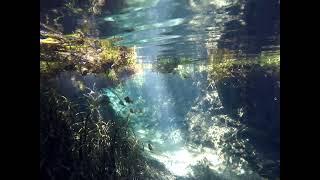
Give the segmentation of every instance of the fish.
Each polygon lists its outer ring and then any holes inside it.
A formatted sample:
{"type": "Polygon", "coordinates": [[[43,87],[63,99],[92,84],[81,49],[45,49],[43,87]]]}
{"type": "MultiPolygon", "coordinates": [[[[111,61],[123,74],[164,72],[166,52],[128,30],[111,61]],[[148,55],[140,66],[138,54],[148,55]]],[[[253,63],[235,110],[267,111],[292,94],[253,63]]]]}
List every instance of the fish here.
{"type": "Polygon", "coordinates": [[[134,113],[134,111],[131,107],[130,109],[130,112],[133,113],[134,113]]]}
{"type": "Polygon", "coordinates": [[[124,102],[121,100],[119,102],[120,105],[125,106],[124,102]]]}
{"type": "Polygon", "coordinates": [[[153,149],[153,148],[150,143],[148,143],[148,147],[151,152],[153,149]]]}
{"type": "Polygon", "coordinates": [[[134,31],[134,28],[127,28],[129,29],[124,29],[124,32],[129,32],[127,33],[132,32],[134,31]]]}
{"type": "Polygon", "coordinates": [[[133,103],[133,100],[129,98],[131,97],[127,96],[123,99],[128,103],[133,103]]]}
{"type": "Polygon", "coordinates": [[[188,76],[184,74],[185,75],[182,75],[184,79],[186,79],[190,77],[188,76]]]}
{"type": "Polygon", "coordinates": [[[115,21],[113,17],[108,17],[104,18],[105,21],[114,22],[115,21]]]}

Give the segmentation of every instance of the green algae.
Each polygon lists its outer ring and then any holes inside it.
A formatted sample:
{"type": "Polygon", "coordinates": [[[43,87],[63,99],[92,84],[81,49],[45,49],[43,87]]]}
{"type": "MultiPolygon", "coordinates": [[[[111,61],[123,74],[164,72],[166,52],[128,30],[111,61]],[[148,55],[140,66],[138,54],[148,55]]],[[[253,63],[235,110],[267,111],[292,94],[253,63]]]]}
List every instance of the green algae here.
{"type": "Polygon", "coordinates": [[[211,77],[216,80],[219,81],[225,78],[234,77],[246,77],[249,72],[252,72],[258,69],[262,69],[267,74],[278,76],[280,71],[280,52],[271,54],[263,53],[256,57],[252,58],[240,57],[236,57],[236,55],[229,52],[223,52],[223,53],[215,55],[215,58],[210,59],[208,66],[208,71],[211,77]]]}
{"type": "Polygon", "coordinates": [[[136,58],[135,49],[122,46],[115,46],[115,40],[98,39],[86,37],[80,30],[77,33],[64,35],[53,33],[41,34],[47,38],[40,40],[40,73],[49,73],[68,70],[63,67],[74,66],[73,71],[74,70],[82,74],[85,70],[87,75],[87,73],[101,74],[106,73],[111,75],[106,75],[112,80],[117,80],[122,74],[131,74],[135,72],[136,64],[136,58]]]}

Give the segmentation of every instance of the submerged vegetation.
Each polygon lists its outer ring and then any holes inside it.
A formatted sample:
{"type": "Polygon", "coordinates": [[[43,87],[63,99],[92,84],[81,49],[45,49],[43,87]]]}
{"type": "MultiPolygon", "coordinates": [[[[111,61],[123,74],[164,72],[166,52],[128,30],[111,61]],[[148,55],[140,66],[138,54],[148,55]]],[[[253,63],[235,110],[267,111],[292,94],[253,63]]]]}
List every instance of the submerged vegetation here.
{"type": "Polygon", "coordinates": [[[91,73],[99,74],[104,73],[114,81],[118,79],[120,76],[133,74],[136,70],[135,61],[135,50],[132,48],[114,46],[114,40],[101,40],[87,37],[80,31],[74,34],[65,35],[54,33],[48,33],[40,32],[43,39],[40,39],[40,73],[45,74],[56,73],[60,71],[76,71],[84,75],[91,73]],[[110,72],[113,72],[112,76],[110,76],[110,72]]]}
{"type": "Polygon", "coordinates": [[[253,58],[238,57],[234,54],[230,52],[226,51],[226,52],[223,51],[216,53],[214,57],[210,59],[209,66],[209,72],[213,79],[217,81],[221,80],[225,78],[233,77],[244,78],[248,75],[248,73],[256,70],[260,68],[268,74],[273,75],[279,75],[280,71],[280,53],[266,54],[261,54],[259,57],[253,58]]]}
{"type": "Polygon", "coordinates": [[[160,58],[156,61],[155,68],[158,71],[164,73],[172,73],[178,66],[179,65],[183,65],[190,64],[194,62],[195,61],[190,58],[182,57],[178,58],[160,58]]]}
{"type": "MultiPolygon", "coordinates": [[[[84,5],[76,1],[65,1],[61,4],[56,4],[58,9],[49,10],[42,6],[42,14],[48,22],[42,20],[40,34],[40,153],[40,173],[41,179],[86,179],[90,180],[105,179],[118,179],[122,178],[129,179],[153,179],[159,176],[168,176],[168,172],[157,170],[162,166],[143,156],[143,147],[129,126],[130,117],[121,117],[115,113],[108,97],[100,93],[95,89],[90,89],[80,80],[76,81],[79,91],[74,98],[64,96],[52,81],[63,72],[72,72],[83,76],[90,75],[101,75],[105,77],[105,81],[116,83],[123,77],[131,75],[137,71],[135,49],[122,46],[115,46],[116,39],[107,40],[90,37],[87,32],[80,28],[71,34],[64,34],[61,28],[62,24],[58,22],[59,18],[64,18],[63,12],[70,14],[99,14],[99,9],[106,1],[85,1],[84,5]],[[59,13],[63,17],[56,17],[59,13]],[[48,19],[54,20],[51,24],[48,19]],[[82,7],[90,7],[89,10],[82,7]]],[[[44,6],[50,4],[45,1],[44,6]]]]}
{"type": "Polygon", "coordinates": [[[83,96],[85,106],[72,102],[67,98],[58,94],[55,90],[50,90],[40,89],[40,101],[41,105],[40,112],[40,165],[41,179],[115,179],[124,178],[128,179],[141,178],[155,178],[159,175],[163,176],[169,173],[158,171],[160,164],[155,164],[151,159],[147,159],[142,155],[143,151],[141,143],[135,136],[133,132],[128,125],[130,118],[118,118],[110,106],[108,97],[98,92],[91,91],[83,96]]]}
{"type": "Polygon", "coordinates": [[[97,35],[96,24],[94,21],[95,17],[101,14],[103,9],[109,4],[104,0],[62,0],[56,1],[40,0],[40,22],[41,26],[48,26],[52,29],[56,30],[60,32],[69,33],[73,32],[76,29],[81,29],[84,33],[92,35],[97,35]]]}
{"type": "MultiPolygon", "coordinates": [[[[249,73],[252,73],[258,70],[263,71],[266,75],[273,76],[280,80],[280,52],[266,53],[262,53],[256,57],[243,57],[240,55],[227,50],[217,50],[209,59],[207,64],[199,66],[200,67],[199,71],[206,71],[209,75],[209,79],[217,82],[222,81],[229,78],[235,77],[239,79],[246,79],[249,73]]],[[[160,72],[165,73],[179,73],[180,77],[184,78],[188,77],[188,64],[193,64],[198,61],[190,58],[161,58],[163,59],[158,59],[154,66],[154,69],[160,72]]]]}

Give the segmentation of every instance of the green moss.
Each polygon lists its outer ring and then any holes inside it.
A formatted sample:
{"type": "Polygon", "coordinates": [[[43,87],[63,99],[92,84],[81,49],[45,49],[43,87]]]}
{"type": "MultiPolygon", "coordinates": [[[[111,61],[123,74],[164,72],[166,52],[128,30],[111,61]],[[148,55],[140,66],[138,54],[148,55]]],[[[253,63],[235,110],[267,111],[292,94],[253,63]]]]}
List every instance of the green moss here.
{"type": "Polygon", "coordinates": [[[183,57],[181,58],[180,58],[178,62],[179,62],[180,65],[189,64],[193,63],[194,61],[190,58],[183,57]]]}
{"type": "Polygon", "coordinates": [[[280,54],[262,54],[259,59],[259,61],[258,59],[260,65],[264,67],[269,68],[278,69],[280,66],[280,54]]]}
{"type": "Polygon", "coordinates": [[[219,81],[219,80],[230,77],[246,77],[247,73],[253,71],[257,68],[260,68],[267,73],[272,74],[278,74],[280,70],[280,55],[279,53],[269,54],[261,54],[259,57],[255,58],[236,58],[234,54],[232,54],[225,52],[225,54],[218,54],[212,59],[211,60],[208,67],[209,72],[212,78],[219,81]]]}
{"type": "Polygon", "coordinates": [[[112,69],[112,70],[106,72],[106,77],[111,80],[113,81],[117,81],[118,79],[117,75],[115,71],[115,70],[112,69]]]}
{"type": "Polygon", "coordinates": [[[102,40],[100,41],[101,45],[101,47],[102,53],[101,51],[100,56],[104,62],[112,61],[112,60],[114,61],[118,59],[119,59],[120,55],[120,48],[115,46],[113,42],[110,40],[102,40]]]}
{"type": "Polygon", "coordinates": [[[62,68],[63,68],[63,64],[59,62],[54,62],[40,61],[40,73],[50,73],[55,72],[62,68]]]}
{"type": "Polygon", "coordinates": [[[112,80],[118,80],[120,75],[126,73],[127,70],[131,75],[134,70],[136,65],[136,58],[135,49],[115,45],[115,40],[88,38],[80,31],[73,34],[63,35],[51,33],[45,34],[42,36],[48,37],[40,43],[40,57],[42,61],[40,72],[49,72],[52,70],[57,71],[67,70],[60,66],[56,68],[51,68],[52,66],[47,66],[45,62],[55,62],[64,65],[73,64],[76,69],[75,70],[82,74],[83,69],[87,69],[87,73],[96,73],[96,74],[108,72],[107,76],[112,80]]]}
{"type": "Polygon", "coordinates": [[[182,57],[178,57],[180,58],[162,58],[158,59],[154,67],[156,67],[154,68],[160,72],[166,73],[170,73],[174,72],[174,70],[178,68],[179,65],[184,65],[191,64],[195,62],[196,61],[190,58],[182,57]]]}

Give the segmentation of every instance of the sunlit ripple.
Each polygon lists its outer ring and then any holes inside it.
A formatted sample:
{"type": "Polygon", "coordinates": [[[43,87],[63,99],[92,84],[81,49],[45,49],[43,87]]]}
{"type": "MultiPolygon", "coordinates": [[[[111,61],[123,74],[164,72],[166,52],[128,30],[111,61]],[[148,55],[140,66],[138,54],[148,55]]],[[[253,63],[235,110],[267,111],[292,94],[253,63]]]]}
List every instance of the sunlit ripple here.
{"type": "MultiPolygon", "coordinates": [[[[136,98],[135,107],[143,109],[143,115],[131,115],[135,133],[139,140],[144,143],[144,149],[146,154],[164,164],[167,169],[173,174],[177,176],[187,177],[194,174],[192,167],[203,161],[208,162],[208,167],[216,173],[220,175],[235,178],[239,175],[252,173],[252,170],[248,167],[248,163],[242,158],[231,157],[224,149],[226,140],[236,133],[239,129],[227,126],[227,122],[229,123],[233,122],[237,123],[238,121],[231,119],[226,115],[222,114],[211,116],[211,110],[203,107],[206,103],[210,103],[213,109],[223,108],[220,101],[218,92],[214,89],[214,84],[208,85],[213,87],[213,91],[208,91],[194,99],[193,105],[186,115],[185,120],[189,125],[188,133],[186,134],[178,126],[174,126],[174,122],[164,122],[163,119],[170,119],[176,117],[175,110],[173,112],[174,102],[166,89],[166,85],[165,81],[177,75],[160,74],[153,71],[153,64],[142,64],[144,70],[140,73],[135,75],[124,84],[118,92],[129,92],[136,98]],[[216,145],[213,147],[202,146],[203,141],[209,139],[216,145]],[[198,139],[202,140],[200,145],[193,142],[198,139]],[[152,144],[152,151],[148,148],[147,144],[152,144]],[[160,123],[166,126],[156,125],[160,123]]],[[[190,66],[179,65],[176,71],[186,71],[183,73],[191,73],[204,71],[205,66],[199,65],[195,69],[194,65],[190,66]]],[[[208,86],[203,79],[197,79],[196,76],[190,76],[194,84],[192,88],[195,88],[200,90],[208,86]]],[[[114,107],[120,111],[122,107],[115,104],[114,107]]],[[[121,113],[127,113],[125,110],[121,113]]]]}

